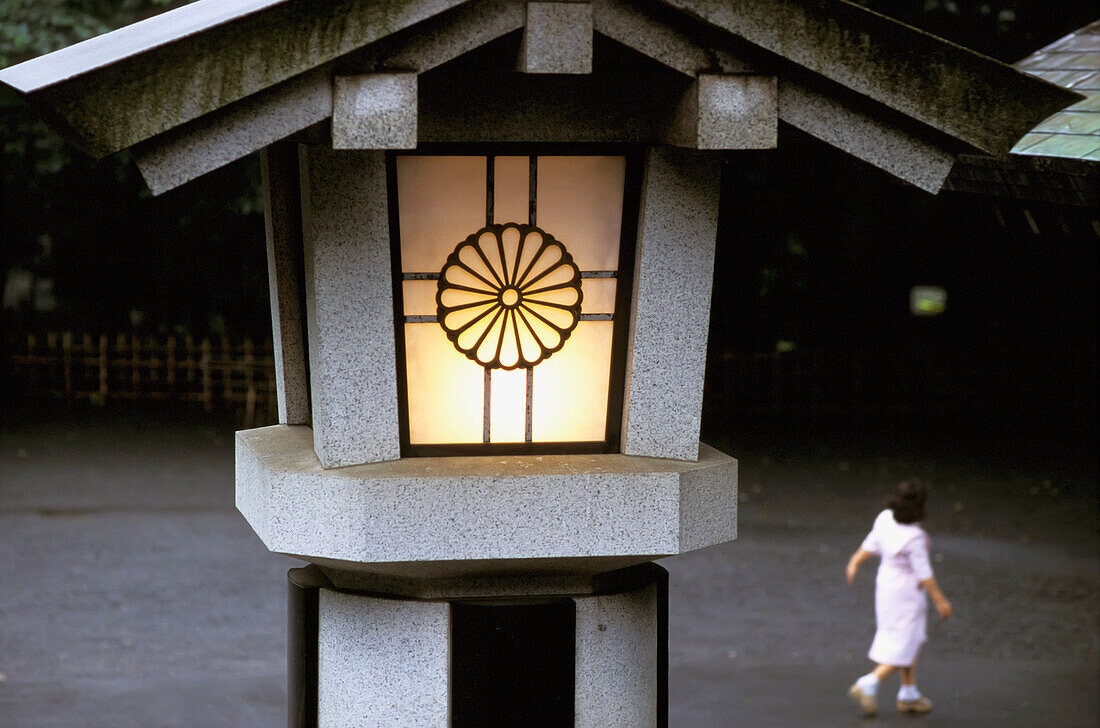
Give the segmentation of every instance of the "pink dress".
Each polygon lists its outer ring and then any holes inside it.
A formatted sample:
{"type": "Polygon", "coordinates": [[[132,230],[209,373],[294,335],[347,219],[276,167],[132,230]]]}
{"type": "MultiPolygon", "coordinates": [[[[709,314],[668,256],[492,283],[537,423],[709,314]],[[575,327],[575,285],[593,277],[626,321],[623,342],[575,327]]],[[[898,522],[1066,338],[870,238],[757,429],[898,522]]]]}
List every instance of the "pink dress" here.
{"type": "Polygon", "coordinates": [[[900,524],[894,519],[892,510],[886,509],[878,515],[870,532],[862,544],[862,548],[881,557],[876,583],[876,633],[867,657],[876,663],[904,667],[914,664],[922,644],[926,639],[927,595],[918,582],[933,577],[929,558],[930,540],[918,524],[900,524]]]}

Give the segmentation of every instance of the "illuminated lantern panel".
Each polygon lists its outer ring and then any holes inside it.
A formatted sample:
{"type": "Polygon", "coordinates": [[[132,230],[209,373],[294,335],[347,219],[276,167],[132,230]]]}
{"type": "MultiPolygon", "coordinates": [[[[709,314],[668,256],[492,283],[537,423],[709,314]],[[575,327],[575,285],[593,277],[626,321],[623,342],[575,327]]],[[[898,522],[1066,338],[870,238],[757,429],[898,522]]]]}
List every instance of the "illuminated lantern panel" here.
{"type": "Polygon", "coordinates": [[[399,389],[402,399],[402,440],[407,455],[455,452],[604,452],[617,450],[622,406],[623,351],[631,274],[633,226],[625,225],[631,162],[626,156],[502,155],[405,155],[391,157],[391,194],[395,194],[394,255],[399,351],[399,389]]]}

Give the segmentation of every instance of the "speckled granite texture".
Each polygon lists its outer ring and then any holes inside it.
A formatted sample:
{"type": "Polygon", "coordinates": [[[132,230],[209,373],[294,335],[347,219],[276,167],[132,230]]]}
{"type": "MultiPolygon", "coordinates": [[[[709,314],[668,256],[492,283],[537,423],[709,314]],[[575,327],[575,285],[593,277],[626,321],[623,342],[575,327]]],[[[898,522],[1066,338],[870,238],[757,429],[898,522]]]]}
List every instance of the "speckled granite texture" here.
{"type": "Polygon", "coordinates": [[[136,145],[133,149],[136,164],[153,193],[160,194],[259,150],[302,129],[328,118],[332,112],[332,85],[328,71],[321,69],[306,73],[273,86],[136,145]]]}
{"type": "Polygon", "coordinates": [[[636,258],[634,300],[628,354],[623,453],[694,461],[699,455],[699,434],[719,197],[719,157],[714,154],[663,147],[650,149],[647,156],[636,258]]]}
{"type": "Polygon", "coordinates": [[[262,160],[267,256],[276,385],[279,422],[283,424],[308,424],[310,420],[309,395],[305,357],[305,332],[302,314],[301,265],[301,230],[298,157],[296,145],[287,143],[271,146],[263,152],[262,160]]]}
{"type": "Polygon", "coordinates": [[[955,155],[951,152],[817,91],[806,85],[785,80],[780,83],[779,114],[783,121],[892,175],[934,194],[940,190],[955,161],[955,155]]]}
{"type": "Polygon", "coordinates": [[[450,725],[448,704],[450,607],[445,603],[371,598],[322,589],[319,596],[318,669],[318,728],[446,728],[450,725]]]}
{"type": "Polygon", "coordinates": [[[718,46],[684,28],[672,27],[644,8],[617,0],[593,0],[594,30],[629,46],[688,77],[695,77],[703,72],[719,70],[724,73],[766,73],[771,69],[779,74],[777,94],[779,118],[797,128],[920,188],[934,193],[939,190],[953,163],[955,155],[927,140],[918,138],[890,123],[859,110],[804,83],[796,82],[778,69],[764,67],[754,68],[729,50],[718,46]]]}
{"type": "Polygon", "coordinates": [[[527,7],[526,22],[519,64],[522,71],[529,73],[572,74],[586,74],[592,72],[593,26],[591,6],[587,3],[575,2],[528,2],[527,7]]]}
{"type": "Polygon", "coordinates": [[[629,593],[576,599],[576,661],[575,728],[657,728],[657,639],[658,629],[657,586],[652,585],[629,593]]]}
{"type": "Polygon", "coordinates": [[[334,151],[317,145],[302,148],[302,184],[306,301],[308,324],[313,433],[317,456],[325,467],[337,467],[399,458],[395,352],[386,175],[383,152],[334,151]]]}
{"type": "Polygon", "coordinates": [[[336,77],[334,83],[332,125],[332,145],[335,150],[412,149],[417,146],[417,74],[409,72],[377,73],[336,77]]]}
{"type": "Polygon", "coordinates": [[[696,149],[761,149],[774,148],[777,144],[778,117],[776,80],[773,76],[708,74],[701,74],[684,95],[667,135],[668,141],[679,146],[696,149]]]}
{"type": "Polygon", "coordinates": [[[736,461],[704,445],[699,462],[610,455],[413,458],[326,471],[315,458],[309,427],[280,425],[237,433],[237,506],[269,549],[331,566],[370,568],[373,563],[390,576],[428,579],[441,575],[493,577],[508,574],[608,570],[706,546],[736,538],[736,461]],[[457,562],[476,562],[468,573],[453,574],[457,562]],[[600,566],[584,569],[584,561],[592,560],[600,566]]]}

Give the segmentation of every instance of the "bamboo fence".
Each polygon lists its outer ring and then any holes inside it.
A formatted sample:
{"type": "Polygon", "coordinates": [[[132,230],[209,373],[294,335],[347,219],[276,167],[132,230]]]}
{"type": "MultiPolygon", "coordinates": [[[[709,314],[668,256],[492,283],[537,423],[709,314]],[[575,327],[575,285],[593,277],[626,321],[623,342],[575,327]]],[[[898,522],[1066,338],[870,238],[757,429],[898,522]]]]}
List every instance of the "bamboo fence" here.
{"type": "MultiPolygon", "coordinates": [[[[853,347],[835,351],[805,350],[790,353],[718,355],[708,362],[706,408],[759,421],[789,421],[792,416],[836,426],[911,417],[936,418],[946,423],[983,411],[990,416],[1010,418],[1041,416],[1048,409],[1093,411],[1096,398],[1096,360],[1085,353],[1039,347],[1014,357],[947,349],[897,349],[886,347],[853,347]]],[[[249,340],[235,345],[223,338],[196,341],[189,337],[146,338],[133,336],[77,335],[69,332],[27,336],[13,348],[14,379],[17,390],[29,395],[49,395],[68,399],[192,401],[210,410],[231,410],[245,427],[267,424],[278,419],[273,357],[270,341],[258,346],[249,340]]]]}
{"type": "Polygon", "coordinates": [[[228,409],[238,415],[246,427],[276,420],[277,409],[273,354],[270,343],[257,346],[249,339],[234,345],[226,339],[160,338],[64,333],[47,333],[44,337],[28,334],[22,347],[17,346],[13,359],[16,387],[29,395],[52,395],[69,399],[87,399],[101,403],[113,400],[189,401],[200,403],[205,410],[228,409]]]}

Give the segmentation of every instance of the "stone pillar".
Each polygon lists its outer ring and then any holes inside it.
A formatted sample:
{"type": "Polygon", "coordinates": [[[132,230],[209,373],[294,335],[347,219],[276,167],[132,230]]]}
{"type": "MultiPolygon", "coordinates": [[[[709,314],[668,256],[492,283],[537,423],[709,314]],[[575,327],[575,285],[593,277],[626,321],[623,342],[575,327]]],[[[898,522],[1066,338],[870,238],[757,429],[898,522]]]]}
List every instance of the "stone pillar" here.
{"type": "MultiPolygon", "coordinates": [[[[315,565],[288,573],[291,599],[290,647],[301,651],[290,659],[291,712],[289,728],[349,728],[376,726],[391,728],[471,728],[494,724],[528,724],[546,728],[663,728],[667,727],[667,571],[649,562],[594,578],[588,593],[489,597],[432,599],[337,589],[315,565]]],[[[576,580],[566,579],[561,583],[575,588],[576,580]]]]}
{"type": "Polygon", "coordinates": [[[629,338],[623,441],[624,454],[685,460],[699,459],[699,436],[719,198],[720,159],[711,153],[656,146],[647,153],[636,253],[634,299],[629,338]]]}
{"type": "Polygon", "coordinates": [[[330,468],[399,458],[395,353],[386,170],[384,152],[338,151],[309,145],[302,153],[302,212],[305,254],[304,266],[313,431],[316,452],[324,467],[330,468]]]}

